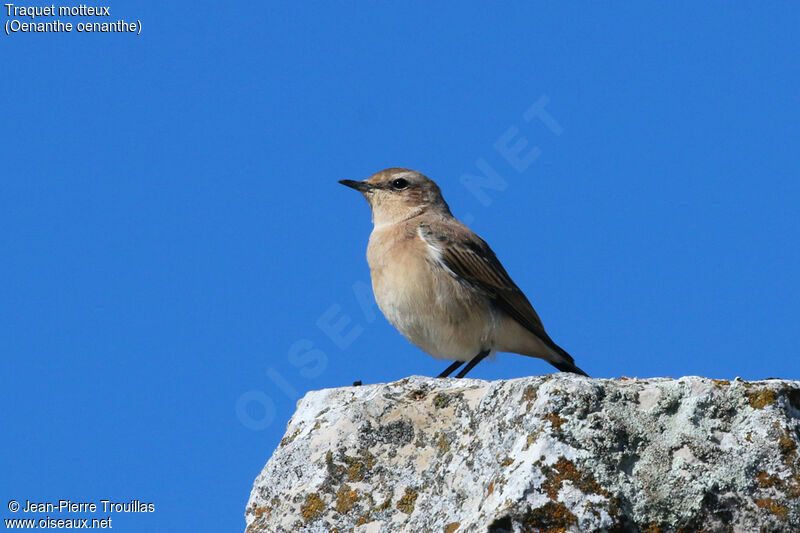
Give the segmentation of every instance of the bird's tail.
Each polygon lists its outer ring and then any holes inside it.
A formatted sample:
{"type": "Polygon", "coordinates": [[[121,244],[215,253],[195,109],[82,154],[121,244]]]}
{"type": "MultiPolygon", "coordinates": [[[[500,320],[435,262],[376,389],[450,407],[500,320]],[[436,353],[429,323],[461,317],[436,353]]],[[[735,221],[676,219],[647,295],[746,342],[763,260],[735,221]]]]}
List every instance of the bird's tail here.
{"type": "Polygon", "coordinates": [[[577,374],[589,377],[587,373],[578,367],[573,363],[559,362],[549,361],[554,367],[563,372],[568,372],[577,374]]]}
{"type": "Polygon", "coordinates": [[[575,365],[573,357],[548,337],[547,339],[543,339],[545,343],[557,357],[546,359],[548,362],[560,371],[565,372],[569,372],[589,377],[587,373],[575,365]]]}

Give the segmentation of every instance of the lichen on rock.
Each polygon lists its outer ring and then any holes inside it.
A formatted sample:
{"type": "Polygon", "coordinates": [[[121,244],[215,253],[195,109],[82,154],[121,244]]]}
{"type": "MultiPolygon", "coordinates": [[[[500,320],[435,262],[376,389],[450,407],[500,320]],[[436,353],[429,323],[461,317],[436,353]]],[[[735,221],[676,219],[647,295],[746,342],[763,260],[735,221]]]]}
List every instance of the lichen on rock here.
{"type": "Polygon", "coordinates": [[[415,376],[393,383],[309,392],[299,404],[282,441],[255,482],[246,512],[247,532],[332,532],[374,533],[395,531],[554,533],[581,532],[800,531],[800,382],[779,380],[751,382],[698,378],[601,380],[561,374],[492,382],[467,379],[435,379],[415,376]]]}

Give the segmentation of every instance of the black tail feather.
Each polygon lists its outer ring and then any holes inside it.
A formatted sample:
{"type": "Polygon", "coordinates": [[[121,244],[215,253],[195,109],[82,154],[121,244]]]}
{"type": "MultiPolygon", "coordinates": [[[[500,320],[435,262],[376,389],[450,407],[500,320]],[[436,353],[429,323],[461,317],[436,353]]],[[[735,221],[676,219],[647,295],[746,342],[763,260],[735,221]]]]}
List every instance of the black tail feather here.
{"type": "Polygon", "coordinates": [[[546,344],[564,359],[561,361],[556,361],[548,360],[548,362],[560,371],[573,373],[589,377],[588,374],[574,364],[574,358],[567,352],[548,337],[547,336],[544,340],[546,344]]]}
{"type": "Polygon", "coordinates": [[[560,371],[573,373],[589,377],[588,374],[578,367],[573,363],[547,361],[560,371]]]}

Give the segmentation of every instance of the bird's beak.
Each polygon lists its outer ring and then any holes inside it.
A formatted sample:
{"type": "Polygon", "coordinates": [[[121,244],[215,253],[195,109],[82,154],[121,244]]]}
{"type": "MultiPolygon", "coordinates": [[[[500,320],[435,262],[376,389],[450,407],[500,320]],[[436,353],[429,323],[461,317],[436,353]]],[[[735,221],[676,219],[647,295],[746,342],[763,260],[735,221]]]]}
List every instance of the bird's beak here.
{"type": "Polygon", "coordinates": [[[373,188],[373,186],[365,181],[345,180],[339,180],[340,185],[341,184],[359,191],[363,193],[367,192],[373,188]]]}

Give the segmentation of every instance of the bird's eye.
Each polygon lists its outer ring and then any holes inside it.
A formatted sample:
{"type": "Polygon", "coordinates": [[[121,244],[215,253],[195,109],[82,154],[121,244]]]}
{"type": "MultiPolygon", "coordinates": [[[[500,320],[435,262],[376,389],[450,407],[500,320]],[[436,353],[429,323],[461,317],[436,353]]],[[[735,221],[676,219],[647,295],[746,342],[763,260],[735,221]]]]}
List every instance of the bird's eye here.
{"type": "Polygon", "coordinates": [[[394,179],[391,183],[392,188],[396,190],[402,190],[408,187],[408,181],[402,178],[394,179]]]}

